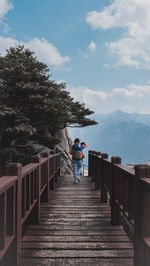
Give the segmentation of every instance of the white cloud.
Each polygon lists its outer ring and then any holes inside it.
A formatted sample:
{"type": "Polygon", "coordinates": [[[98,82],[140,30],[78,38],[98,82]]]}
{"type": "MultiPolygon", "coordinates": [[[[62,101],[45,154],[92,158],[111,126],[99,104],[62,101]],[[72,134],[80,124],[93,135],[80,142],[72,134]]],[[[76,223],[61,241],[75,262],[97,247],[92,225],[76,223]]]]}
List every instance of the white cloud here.
{"type": "Polygon", "coordinates": [[[91,41],[88,47],[90,50],[91,52],[92,50],[92,52],[96,50],[96,43],[92,41],[91,41]]]}
{"type": "Polygon", "coordinates": [[[88,46],[87,51],[88,52],[84,53],[83,57],[84,55],[84,58],[88,59],[93,53],[97,48],[97,46],[95,42],[93,41],[92,40],[88,46]]]}
{"type": "Polygon", "coordinates": [[[142,93],[143,92],[138,91],[135,89],[129,89],[129,87],[127,88],[114,88],[112,91],[113,94],[116,95],[118,94],[119,96],[119,94],[125,97],[130,98],[134,97],[139,98],[143,96],[142,93]]]}
{"type": "Polygon", "coordinates": [[[61,56],[61,55],[56,47],[43,38],[44,39],[33,38],[35,39],[30,40],[29,43],[25,43],[25,46],[27,46],[31,49],[34,50],[36,54],[40,59],[45,61],[45,59],[47,63],[54,66],[58,66],[62,65],[62,64],[70,61],[70,60],[68,56],[65,57],[61,56]]]}
{"type": "Polygon", "coordinates": [[[28,42],[18,42],[17,40],[10,38],[0,37],[0,52],[1,54],[5,54],[6,50],[7,49],[12,46],[15,46],[15,44],[19,44],[23,45],[28,48],[35,52],[36,56],[41,60],[50,65],[58,67],[64,64],[65,63],[70,61],[69,56],[63,57],[58,50],[54,45],[50,43],[46,40],[44,38],[40,40],[41,39],[35,38],[33,39],[28,42]]]}
{"type": "Polygon", "coordinates": [[[71,86],[67,89],[70,91],[72,97],[77,101],[83,102],[87,105],[86,106],[93,110],[97,113],[102,113],[111,112],[116,110],[119,109],[123,111],[132,112],[150,113],[149,96],[150,98],[150,85],[140,85],[132,84],[124,88],[114,88],[109,92],[100,91],[96,90],[91,90],[90,88],[84,87],[75,87],[71,86]]]}
{"type": "Polygon", "coordinates": [[[12,1],[10,0],[0,0],[0,22],[2,22],[2,21],[7,13],[9,13],[7,12],[13,8],[13,6],[12,1]]]}
{"type": "Polygon", "coordinates": [[[0,26],[3,30],[4,34],[9,34],[7,33],[11,30],[10,29],[6,22],[5,21],[6,14],[7,14],[9,10],[13,9],[13,4],[11,0],[0,0],[0,26]]]}
{"type": "Polygon", "coordinates": [[[4,38],[6,37],[0,37],[0,52],[3,56],[6,52],[6,49],[8,49],[12,46],[15,46],[18,42],[16,40],[9,37],[4,38]]]}
{"type": "Polygon", "coordinates": [[[142,68],[140,67],[150,68],[150,15],[150,0],[115,0],[108,6],[106,6],[101,12],[93,11],[88,13],[86,19],[87,23],[91,25],[93,29],[99,29],[104,30],[116,28],[122,28],[124,32],[122,37],[116,41],[108,43],[107,44],[110,54],[117,57],[117,65],[126,65],[133,66],[136,68],[142,68]]]}

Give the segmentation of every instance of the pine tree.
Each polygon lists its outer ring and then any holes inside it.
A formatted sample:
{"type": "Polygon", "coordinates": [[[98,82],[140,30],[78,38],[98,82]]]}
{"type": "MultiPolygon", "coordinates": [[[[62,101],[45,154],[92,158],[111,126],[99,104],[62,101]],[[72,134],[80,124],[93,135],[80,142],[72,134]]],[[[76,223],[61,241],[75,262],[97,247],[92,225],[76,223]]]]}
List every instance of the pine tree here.
{"type": "MultiPolygon", "coordinates": [[[[59,130],[69,126],[78,127],[82,127],[96,124],[96,122],[86,117],[94,113],[79,102],[75,102],[66,89],[66,84],[63,83],[59,84],[50,79],[49,70],[47,66],[36,59],[33,52],[19,45],[15,47],[10,48],[5,56],[0,56],[0,91],[1,95],[0,104],[0,122],[1,124],[0,137],[1,157],[11,160],[17,159],[20,160],[21,153],[20,148],[21,147],[28,149],[28,153],[30,153],[28,144],[32,141],[34,143],[39,143],[52,149],[58,141],[55,137],[55,133],[59,130]],[[52,134],[47,134],[49,132],[52,134]]],[[[33,153],[33,147],[30,152],[33,153]]]]}

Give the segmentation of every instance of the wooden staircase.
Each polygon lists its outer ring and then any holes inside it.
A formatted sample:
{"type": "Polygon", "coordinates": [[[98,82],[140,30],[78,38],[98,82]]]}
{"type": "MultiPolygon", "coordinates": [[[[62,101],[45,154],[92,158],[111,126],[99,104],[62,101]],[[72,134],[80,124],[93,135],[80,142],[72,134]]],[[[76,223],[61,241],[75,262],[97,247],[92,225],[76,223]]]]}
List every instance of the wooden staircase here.
{"type": "Polygon", "coordinates": [[[73,184],[73,178],[69,176],[64,177],[60,176],[56,187],[54,191],[50,191],[49,196],[49,203],[41,203],[41,216],[39,225],[29,225],[26,227],[25,234],[22,240],[22,256],[21,265],[35,266],[62,265],[97,265],[106,266],[111,265],[116,266],[129,265],[133,265],[133,246],[122,226],[112,226],[110,219],[111,213],[109,205],[106,203],[100,203],[100,190],[95,190],[90,178],[86,176],[81,176],[81,182],[77,184],[73,184]]]}

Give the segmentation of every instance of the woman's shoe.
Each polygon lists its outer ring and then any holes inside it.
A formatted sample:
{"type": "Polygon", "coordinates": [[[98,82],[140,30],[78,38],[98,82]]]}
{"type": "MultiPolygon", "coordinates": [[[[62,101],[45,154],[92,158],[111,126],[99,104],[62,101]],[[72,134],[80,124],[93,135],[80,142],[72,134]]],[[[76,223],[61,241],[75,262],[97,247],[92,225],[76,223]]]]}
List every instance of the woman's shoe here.
{"type": "Polygon", "coordinates": [[[80,178],[78,174],[77,177],[78,175],[77,179],[79,183],[80,182],[80,178]]]}

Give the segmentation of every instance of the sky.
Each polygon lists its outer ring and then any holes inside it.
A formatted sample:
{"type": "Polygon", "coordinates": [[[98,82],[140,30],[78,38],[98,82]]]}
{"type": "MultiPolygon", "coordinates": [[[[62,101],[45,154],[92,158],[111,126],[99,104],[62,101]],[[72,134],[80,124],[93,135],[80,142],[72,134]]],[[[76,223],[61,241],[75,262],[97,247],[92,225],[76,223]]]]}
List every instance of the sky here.
{"type": "Polygon", "coordinates": [[[37,58],[48,65],[53,80],[57,82],[66,82],[67,87],[74,99],[84,103],[88,107],[96,113],[105,113],[112,112],[119,109],[126,112],[150,113],[150,11],[150,0],[60,0],[0,0],[0,51],[1,55],[5,55],[6,49],[17,44],[21,44],[35,52],[37,58]]]}

